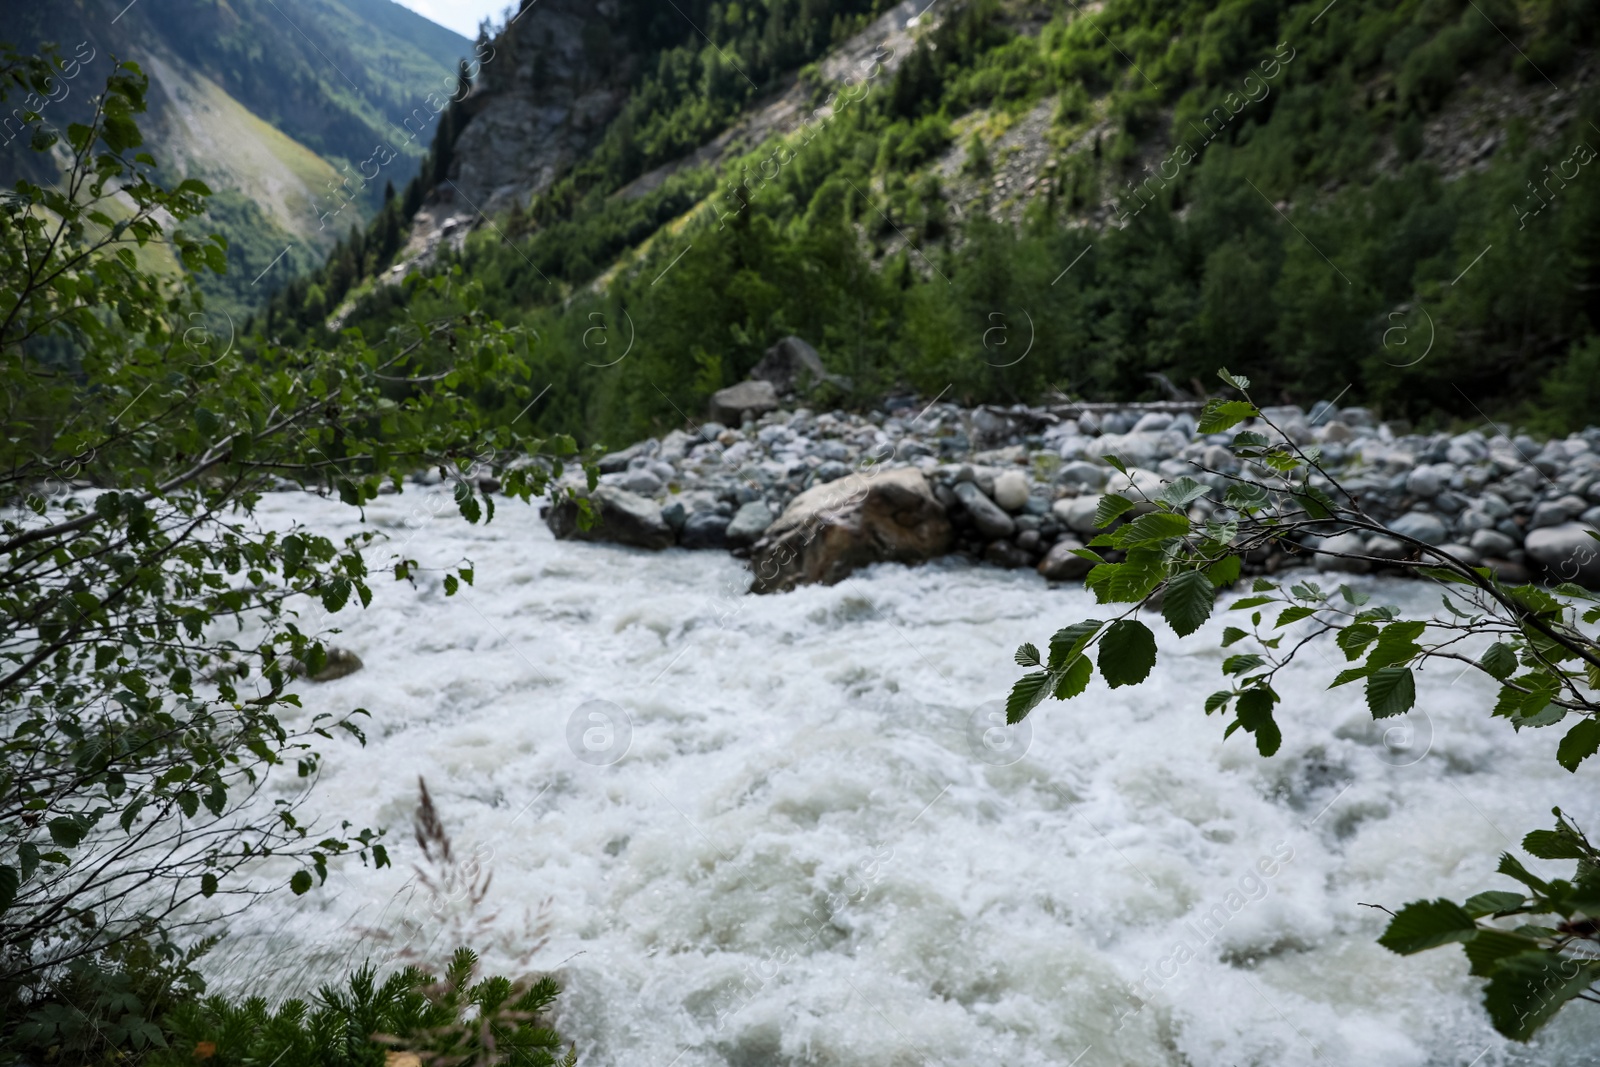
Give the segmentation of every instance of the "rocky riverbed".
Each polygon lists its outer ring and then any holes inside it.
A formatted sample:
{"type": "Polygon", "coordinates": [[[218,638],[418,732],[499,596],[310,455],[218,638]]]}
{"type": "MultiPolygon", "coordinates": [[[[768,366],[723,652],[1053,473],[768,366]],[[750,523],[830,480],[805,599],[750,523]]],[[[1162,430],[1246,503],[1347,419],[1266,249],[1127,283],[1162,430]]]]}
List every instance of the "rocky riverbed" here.
{"type": "MultiPolygon", "coordinates": [[[[1003,568],[1034,567],[1051,580],[1081,579],[1089,564],[1069,552],[1094,535],[1092,518],[1101,494],[1137,488],[1153,496],[1162,483],[1185,474],[1223,489],[1222,471],[1237,470],[1227,434],[1197,434],[1198,404],[977,407],[894,397],[867,414],[780,407],[775,390],[753,381],[720,393],[714,410],[741,415],[738,426],[712,421],[606,455],[593,501],[602,521],[583,532],[571,504],[547,509],[546,520],[558,536],[617,541],[642,547],[728,550],[751,559],[758,591],[837,580],[857,565],[884,560],[914,562],[956,552],[1003,568]],[[1117,456],[1129,473],[1119,474],[1102,457],[1117,456]]],[[[1536,577],[1600,585],[1600,546],[1587,532],[1600,526],[1600,427],[1548,442],[1500,433],[1414,434],[1378,421],[1367,410],[1319,403],[1308,411],[1292,406],[1264,412],[1297,444],[1321,446],[1323,463],[1369,512],[1394,530],[1520,580],[1536,577]]],[[[1332,570],[1369,570],[1378,565],[1288,549],[1256,561],[1266,571],[1306,565],[1332,570]]],[[[1398,538],[1345,534],[1325,548],[1399,562],[1409,554],[1398,538]]],[[[1194,517],[1209,517],[1215,504],[1197,502],[1194,517]]]]}

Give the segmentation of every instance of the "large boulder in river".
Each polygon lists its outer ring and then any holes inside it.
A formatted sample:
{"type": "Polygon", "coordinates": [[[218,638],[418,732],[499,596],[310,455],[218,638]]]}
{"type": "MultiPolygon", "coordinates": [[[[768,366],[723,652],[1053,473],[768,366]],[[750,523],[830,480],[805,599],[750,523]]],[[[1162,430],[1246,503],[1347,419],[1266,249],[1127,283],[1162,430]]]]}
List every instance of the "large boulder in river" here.
{"type": "Polygon", "coordinates": [[[921,471],[911,467],[884,471],[853,474],[800,493],[754,547],[751,559],[754,592],[786,591],[800,584],[835,584],[858,567],[887,560],[914,564],[948,552],[953,534],[944,510],[921,471]]]}
{"type": "Polygon", "coordinates": [[[1592,589],[1600,589],[1600,541],[1591,536],[1591,528],[1579,523],[1566,523],[1534,530],[1527,535],[1524,546],[1528,556],[1543,568],[1545,580],[1553,583],[1574,582],[1592,589]]]}
{"type": "Polygon", "coordinates": [[[581,529],[578,523],[578,506],[573,500],[564,498],[551,505],[545,513],[545,521],[558,540],[573,539],[591,541],[608,541],[649,549],[664,549],[675,544],[674,532],[663,517],[660,507],[652,501],[616,486],[600,485],[588,498],[599,520],[588,530],[581,529]]]}
{"type": "Polygon", "coordinates": [[[710,401],[710,416],[713,421],[739,427],[747,416],[754,418],[777,409],[779,405],[777,393],[772,383],[767,381],[747,380],[714,393],[710,401]]]}

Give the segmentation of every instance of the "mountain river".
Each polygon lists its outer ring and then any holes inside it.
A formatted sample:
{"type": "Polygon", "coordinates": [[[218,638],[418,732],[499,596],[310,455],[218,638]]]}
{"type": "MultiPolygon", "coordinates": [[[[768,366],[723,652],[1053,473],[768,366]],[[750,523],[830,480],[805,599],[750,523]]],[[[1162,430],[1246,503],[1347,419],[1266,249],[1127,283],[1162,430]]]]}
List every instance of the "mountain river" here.
{"type": "MultiPolygon", "coordinates": [[[[388,826],[394,867],[378,871],[348,861],[303,899],[278,893],[234,922],[235,938],[209,960],[215,983],[273,995],[305,992],[303,976],[338,962],[390,959],[408,929],[424,955],[470,933],[491,969],[556,970],[565,986],[556,1023],[593,1067],[917,1064],[1104,1067],[1491,1067],[1595,1064],[1600,1008],[1572,1006],[1530,1047],[1494,1035],[1457,948],[1400,959],[1373,943],[1387,916],[1365,906],[1511,887],[1492,867],[1558,803],[1590,830],[1600,829],[1594,767],[1571,776],[1555,764],[1556,730],[1516,733],[1488,714],[1493,690],[1474,674],[1428,671],[1412,716],[1374,724],[1356,687],[1326,691],[1343,658],[1331,644],[1282,677],[1284,748],[1270,760],[1201,709],[1220,681],[1219,619],[1182,644],[1156,620],[1162,658],[1150,683],[1042,705],[1022,727],[1005,729],[999,702],[1020,672],[1011,655],[1069,621],[1106,614],[1081,587],[1049,589],[1037,575],[954,562],[869,568],[838,585],[767,597],[744,596],[744,565],[724,554],[555,542],[532,507],[504,501],[491,525],[468,526],[439,497],[410,489],[369,506],[365,522],[389,536],[388,548],[436,569],[471,559],[476,583],[447,598],[435,569],[410,586],[377,574],[372,606],[341,613],[334,643],[357,652],[365,669],[304,692],[305,714],[369,709],[368,744],[330,740],[311,806],[326,819],[388,826]],[[482,900],[430,898],[413,864],[428,870],[410,832],[422,776],[460,858],[493,874],[482,900]],[[529,958],[540,922],[550,939],[529,958]]],[[[355,511],[305,494],[270,494],[261,507],[267,522],[360,530],[355,511]]],[[[1378,598],[1428,612],[1439,591],[1423,583],[1355,579],[1378,598]]],[[[1570,875],[1570,868],[1524,858],[1536,873],[1570,875]]]]}

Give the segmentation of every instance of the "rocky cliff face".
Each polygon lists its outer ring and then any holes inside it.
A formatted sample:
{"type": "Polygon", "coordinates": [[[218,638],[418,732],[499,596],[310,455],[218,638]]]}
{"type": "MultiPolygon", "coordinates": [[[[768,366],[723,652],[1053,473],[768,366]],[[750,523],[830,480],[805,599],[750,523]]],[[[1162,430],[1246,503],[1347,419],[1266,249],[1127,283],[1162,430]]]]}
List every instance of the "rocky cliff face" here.
{"type": "Polygon", "coordinates": [[[596,142],[625,100],[637,59],[626,50],[619,0],[523,0],[521,11],[492,43],[494,52],[482,66],[478,88],[467,101],[466,122],[456,141],[449,182],[435,191],[448,217],[477,217],[480,211],[493,215],[545,190],[596,142]]]}

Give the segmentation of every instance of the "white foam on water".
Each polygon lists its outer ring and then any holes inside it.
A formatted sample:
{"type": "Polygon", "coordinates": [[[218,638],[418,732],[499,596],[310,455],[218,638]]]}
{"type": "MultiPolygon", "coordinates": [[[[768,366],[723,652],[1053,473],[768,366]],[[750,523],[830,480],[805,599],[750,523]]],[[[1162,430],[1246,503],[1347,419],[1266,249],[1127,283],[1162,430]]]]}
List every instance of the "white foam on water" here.
{"type": "MultiPolygon", "coordinates": [[[[369,744],[331,740],[313,806],[328,817],[389,826],[394,869],[340,865],[325,888],[298,900],[278,893],[234,924],[243,948],[212,962],[223,984],[297,991],[329,961],[386,956],[370,931],[392,922],[414,881],[409,823],[423,775],[461,854],[477,853],[494,873],[488,903],[502,915],[486,964],[508,966],[526,915],[548,897],[554,936],[532,963],[562,977],[559,1025],[589,1065],[974,1064],[1176,1067],[1592,1065],[1600,1011],[1572,1006],[1531,1047],[1505,1042],[1491,1030],[1458,950],[1399,959],[1374,944],[1387,916],[1364,906],[1501,888],[1495,858],[1562,805],[1588,826],[1600,825],[1592,771],[1570,776],[1553,761],[1558,731],[1514,732],[1487,714],[1493,692],[1477,677],[1429,670],[1408,719],[1374,725],[1357,688],[1325,690],[1343,660],[1331,645],[1280,677],[1285,745],[1269,760],[1201,708],[1220,681],[1219,622],[1182,644],[1156,619],[1162,658],[1150,683],[1042,705],[1018,731],[995,730],[986,716],[1019,674],[1012,651],[1082,617],[1109,617],[1082,589],[1049,589],[1034,574],[955,564],[873,567],[836,586],[745,597],[743,564],[724,555],[555,542],[530,508],[506,502],[488,527],[426,516],[414,492],[375,501],[366,518],[429,567],[471,559],[477,584],[447,599],[433,570],[413,589],[378,576],[372,607],[345,611],[336,643],[361,655],[365,670],[304,692],[305,714],[370,709],[369,744]]],[[[262,506],[268,521],[353,531],[353,512],[306,495],[274,494],[262,506]]],[[[1426,612],[1439,602],[1427,584],[1362,581],[1382,597],[1426,612]]]]}

